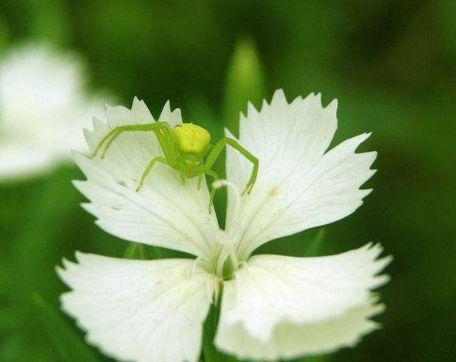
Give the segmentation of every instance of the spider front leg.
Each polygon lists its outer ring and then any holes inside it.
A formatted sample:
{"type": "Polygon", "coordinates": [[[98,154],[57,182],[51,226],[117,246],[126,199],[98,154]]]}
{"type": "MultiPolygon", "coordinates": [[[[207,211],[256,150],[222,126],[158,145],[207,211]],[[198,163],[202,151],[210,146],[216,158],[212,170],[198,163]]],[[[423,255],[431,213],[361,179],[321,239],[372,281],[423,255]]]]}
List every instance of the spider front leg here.
{"type": "Polygon", "coordinates": [[[219,178],[217,173],[211,170],[205,170],[204,173],[213,178],[211,185],[210,199],[208,207],[209,213],[213,212],[212,211],[212,207],[215,196],[216,189],[213,185],[219,178]]]}
{"type": "Polygon", "coordinates": [[[123,133],[129,131],[152,131],[151,124],[145,124],[143,125],[132,125],[120,126],[115,128],[111,130],[105,135],[97,146],[94,152],[93,151],[93,156],[96,156],[103,146],[105,146],[101,157],[103,158],[108,149],[114,140],[123,133]]]}
{"type": "Polygon", "coordinates": [[[136,192],[138,192],[141,188],[143,185],[145,180],[150,173],[151,173],[154,166],[157,162],[159,162],[167,165],[171,167],[170,163],[164,158],[162,157],[156,157],[151,160],[146,168],[143,173],[141,177],[140,183],[136,189],[136,192]]]}
{"type": "Polygon", "coordinates": [[[105,146],[102,153],[101,158],[105,158],[104,157],[107,151],[115,139],[123,133],[127,132],[140,131],[150,131],[154,132],[167,159],[172,157],[174,161],[175,155],[174,144],[172,140],[171,130],[168,124],[164,122],[157,122],[155,123],[147,124],[131,125],[119,126],[115,128],[110,131],[105,135],[97,146],[94,152],[93,151],[93,156],[96,156],[103,146],[105,146]]]}
{"type": "Polygon", "coordinates": [[[242,192],[242,196],[246,193],[250,193],[256,181],[258,173],[259,165],[259,160],[251,153],[239,144],[235,139],[225,137],[218,141],[215,145],[210,152],[207,157],[205,167],[210,170],[214,164],[216,160],[220,155],[226,145],[229,145],[241,154],[250,161],[253,165],[252,173],[245,187],[242,192]]]}

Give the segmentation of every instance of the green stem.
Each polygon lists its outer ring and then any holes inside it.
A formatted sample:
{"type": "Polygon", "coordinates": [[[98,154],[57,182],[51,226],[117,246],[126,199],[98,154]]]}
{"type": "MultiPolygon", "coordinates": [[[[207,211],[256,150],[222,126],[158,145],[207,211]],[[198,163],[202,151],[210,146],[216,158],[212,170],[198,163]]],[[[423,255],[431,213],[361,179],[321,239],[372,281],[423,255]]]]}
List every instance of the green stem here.
{"type": "Polygon", "coordinates": [[[218,358],[218,353],[213,343],[213,340],[215,336],[219,313],[219,301],[217,305],[213,304],[211,305],[209,313],[205,323],[204,329],[203,342],[203,350],[204,362],[217,361],[222,360],[218,358]]]}
{"type": "Polygon", "coordinates": [[[220,297],[217,304],[212,304],[207,318],[204,326],[203,343],[203,362],[233,362],[237,360],[220,352],[216,349],[213,342],[217,329],[219,319],[220,311],[220,297]]]}

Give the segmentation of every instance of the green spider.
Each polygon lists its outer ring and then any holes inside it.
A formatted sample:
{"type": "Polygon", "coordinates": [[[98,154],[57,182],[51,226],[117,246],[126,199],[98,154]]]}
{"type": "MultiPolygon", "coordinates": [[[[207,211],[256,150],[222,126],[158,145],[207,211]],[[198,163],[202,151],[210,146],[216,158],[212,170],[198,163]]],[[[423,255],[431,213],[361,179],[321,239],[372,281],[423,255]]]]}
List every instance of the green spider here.
{"type": "MultiPolygon", "coordinates": [[[[144,171],[136,191],[139,191],[148,175],[151,173],[153,168],[156,163],[162,163],[179,172],[183,180],[200,177],[200,182],[203,175],[207,175],[213,178],[213,183],[219,179],[218,174],[211,169],[226,145],[230,146],[249,160],[253,165],[251,175],[242,193],[250,193],[255,183],[258,172],[259,162],[256,157],[238,143],[234,138],[224,137],[214,145],[211,144],[211,134],[205,129],[197,125],[190,123],[183,123],[173,128],[166,122],[158,122],[150,124],[130,125],[120,126],[113,129],[105,135],[96,148],[93,154],[95,157],[104,145],[104,148],[101,158],[103,158],[108,149],[116,138],[125,132],[140,131],[150,131],[154,133],[160,145],[163,155],[151,159],[144,171]]],[[[212,185],[209,209],[210,209],[216,190],[212,185]]]]}

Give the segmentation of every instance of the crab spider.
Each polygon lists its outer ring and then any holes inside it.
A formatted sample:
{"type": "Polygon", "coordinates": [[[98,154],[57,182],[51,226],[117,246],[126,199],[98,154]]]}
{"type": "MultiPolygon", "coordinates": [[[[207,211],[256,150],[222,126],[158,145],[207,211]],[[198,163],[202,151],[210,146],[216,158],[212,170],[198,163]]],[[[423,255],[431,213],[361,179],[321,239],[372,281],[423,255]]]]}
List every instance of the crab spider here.
{"type": "MultiPolygon", "coordinates": [[[[218,181],[218,174],[211,169],[227,144],[240,153],[253,164],[251,175],[241,194],[250,193],[255,183],[258,172],[259,162],[256,157],[238,143],[234,138],[224,137],[214,145],[211,144],[211,137],[209,132],[205,129],[197,125],[190,123],[184,123],[171,128],[169,124],[165,122],[158,122],[150,124],[130,125],[120,126],[113,129],[104,136],[94,151],[93,155],[96,156],[100,150],[104,147],[101,157],[102,159],[115,139],[125,132],[142,131],[154,133],[159,143],[164,156],[153,157],[149,162],[142,175],[136,191],[139,191],[148,175],[152,172],[154,166],[158,163],[165,164],[180,173],[185,183],[185,178],[190,178],[200,177],[200,182],[203,175],[207,175],[213,178],[213,182],[218,181]]],[[[211,189],[209,211],[211,206],[216,190],[212,185],[211,189]]]]}

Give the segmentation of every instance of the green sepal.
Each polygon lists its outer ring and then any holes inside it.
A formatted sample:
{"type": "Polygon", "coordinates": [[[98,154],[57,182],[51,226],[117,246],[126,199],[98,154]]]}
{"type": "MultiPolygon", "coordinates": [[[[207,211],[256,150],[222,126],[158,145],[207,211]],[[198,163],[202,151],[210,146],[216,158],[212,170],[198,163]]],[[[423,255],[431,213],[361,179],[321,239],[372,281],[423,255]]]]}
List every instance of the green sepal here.
{"type": "Polygon", "coordinates": [[[127,259],[146,260],[160,259],[162,257],[161,253],[157,247],[153,247],[145,245],[140,243],[130,242],[123,255],[123,258],[127,259]]]}
{"type": "Polygon", "coordinates": [[[321,255],[321,250],[322,242],[324,239],[326,233],[325,229],[320,229],[317,233],[315,237],[310,243],[309,245],[306,249],[304,255],[303,253],[303,257],[311,257],[321,255]]]}
{"type": "Polygon", "coordinates": [[[123,255],[123,258],[128,259],[133,259],[146,260],[151,259],[150,255],[145,245],[137,243],[131,242],[127,247],[123,255]]]}

